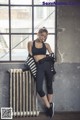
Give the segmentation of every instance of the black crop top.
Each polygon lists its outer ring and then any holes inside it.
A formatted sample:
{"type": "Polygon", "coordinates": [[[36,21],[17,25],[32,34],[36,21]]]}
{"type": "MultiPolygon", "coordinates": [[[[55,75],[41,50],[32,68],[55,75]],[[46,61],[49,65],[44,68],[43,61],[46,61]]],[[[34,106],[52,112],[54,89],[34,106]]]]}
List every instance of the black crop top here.
{"type": "Polygon", "coordinates": [[[44,43],[43,42],[43,47],[41,48],[36,48],[35,45],[35,41],[33,41],[32,52],[33,55],[46,55],[46,47],[44,43]]]}

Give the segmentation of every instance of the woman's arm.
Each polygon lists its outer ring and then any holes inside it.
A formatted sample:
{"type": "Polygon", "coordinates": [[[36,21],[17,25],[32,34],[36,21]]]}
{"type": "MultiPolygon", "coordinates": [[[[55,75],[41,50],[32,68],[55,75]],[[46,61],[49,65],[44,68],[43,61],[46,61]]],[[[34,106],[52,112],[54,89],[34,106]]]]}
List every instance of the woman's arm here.
{"type": "Polygon", "coordinates": [[[49,53],[49,57],[50,55],[53,59],[55,63],[55,57],[54,53],[51,49],[50,45],[47,43],[46,42],[46,47],[49,53]]]}
{"type": "Polygon", "coordinates": [[[47,49],[49,53],[53,53],[53,51],[51,49],[50,45],[47,43],[45,43],[47,49]]]}
{"type": "Polygon", "coordinates": [[[28,52],[31,56],[32,54],[32,47],[33,43],[34,42],[30,41],[28,43],[28,52]]]}

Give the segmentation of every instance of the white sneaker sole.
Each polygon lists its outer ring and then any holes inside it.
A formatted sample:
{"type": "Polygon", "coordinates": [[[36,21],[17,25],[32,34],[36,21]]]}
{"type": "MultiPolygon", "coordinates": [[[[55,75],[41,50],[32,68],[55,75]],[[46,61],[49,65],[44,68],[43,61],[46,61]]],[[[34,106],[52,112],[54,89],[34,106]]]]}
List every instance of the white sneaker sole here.
{"type": "Polygon", "coordinates": [[[54,102],[53,104],[53,117],[54,115],[54,102]]]}

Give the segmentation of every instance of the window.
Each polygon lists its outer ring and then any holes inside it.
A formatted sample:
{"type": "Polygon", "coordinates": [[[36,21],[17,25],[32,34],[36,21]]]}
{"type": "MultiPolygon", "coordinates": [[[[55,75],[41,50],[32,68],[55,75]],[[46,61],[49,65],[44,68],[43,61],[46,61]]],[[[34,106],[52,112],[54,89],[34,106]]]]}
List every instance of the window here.
{"type": "MultiPolygon", "coordinates": [[[[47,40],[49,43],[53,51],[55,52],[55,38],[56,34],[55,32],[56,26],[55,22],[56,24],[55,18],[56,20],[56,6],[44,5],[43,6],[43,2],[44,0],[0,0],[0,61],[24,61],[27,57],[28,53],[27,49],[27,45],[28,41],[33,40],[37,37],[36,34],[39,28],[43,27],[43,26],[47,28],[49,33],[47,40]]],[[[54,2],[57,0],[45,0],[46,3],[47,2],[54,2]]]]}

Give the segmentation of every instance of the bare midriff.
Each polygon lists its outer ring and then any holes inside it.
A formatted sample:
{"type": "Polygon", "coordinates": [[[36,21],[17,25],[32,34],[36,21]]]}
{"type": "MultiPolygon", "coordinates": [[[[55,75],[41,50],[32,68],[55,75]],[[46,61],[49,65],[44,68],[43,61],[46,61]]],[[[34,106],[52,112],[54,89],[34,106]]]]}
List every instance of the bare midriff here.
{"type": "Polygon", "coordinates": [[[46,57],[46,55],[34,55],[34,58],[36,62],[37,62],[42,59],[46,57]]]}

